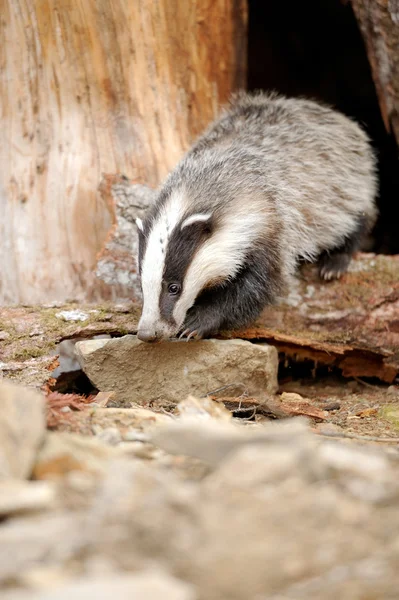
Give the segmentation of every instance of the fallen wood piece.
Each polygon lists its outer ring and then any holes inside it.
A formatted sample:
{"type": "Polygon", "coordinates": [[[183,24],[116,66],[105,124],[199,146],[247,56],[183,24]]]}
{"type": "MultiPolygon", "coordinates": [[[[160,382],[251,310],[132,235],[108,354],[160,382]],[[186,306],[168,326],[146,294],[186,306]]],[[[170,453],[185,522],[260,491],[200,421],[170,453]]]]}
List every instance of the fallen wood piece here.
{"type": "Polygon", "coordinates": [[[315,406],[309,401],[298,394],[283,392],[280,402],[280,409],[288,416],[303,416],[322,421],[327,420],[330,416],[328,412],[315,406]]]}
{"type": "Polygon", "coordinates": [[[291,294],[278,305],[265,309],[255,325],[239,332],[227,333],[222,337],[238,336],[244,339],[266,341],[276,346],[280,352],[297,360],[311,359],[315,362],[340,368],[346,377],[376,377],[389,383],[393,382],[399,371],[399,256],[386,256],[363,253],[352,261],[348,273],[339,281],[324,283],[319,280],[316,267],[311,265],[304,267],[291,294]]]}

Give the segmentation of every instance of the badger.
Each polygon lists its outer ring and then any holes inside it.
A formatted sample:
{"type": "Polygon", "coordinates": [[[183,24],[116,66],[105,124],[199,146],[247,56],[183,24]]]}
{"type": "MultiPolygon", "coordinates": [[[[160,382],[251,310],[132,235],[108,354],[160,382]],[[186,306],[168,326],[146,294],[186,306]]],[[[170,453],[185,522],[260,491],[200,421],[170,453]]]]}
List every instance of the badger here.
{"type": "Polygon", "coordinates": [[[326,280],[340,277],[346,270],[353,255],[376,220],[376,162],[369,138],[359,125],[336,110],[312,100],[284,97],[274,93],[239,93],[185,155],[160,188],[154,206],[143,220],[137,219],[139,242],[139,274],[144,304],[138,327],[138,338],[148,343],[175,337],[203,338],[224,330],[237,330],[254,322],[265,306],[275,302],[289,290],[297,265],[303,261],[318,261],[320,277],[326,280]]]}

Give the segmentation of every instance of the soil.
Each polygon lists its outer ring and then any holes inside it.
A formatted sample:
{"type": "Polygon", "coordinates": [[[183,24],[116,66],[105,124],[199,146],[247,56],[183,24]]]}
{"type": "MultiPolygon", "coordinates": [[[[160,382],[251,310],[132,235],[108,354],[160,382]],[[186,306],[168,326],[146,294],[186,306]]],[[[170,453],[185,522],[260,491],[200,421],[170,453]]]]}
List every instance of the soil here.
{"type": "Polygon", "coordinates": [[[337,403],[339,409],[329,411],[330,417],[323,423],[329,423],[342,429],[344,433],[355,434],[361,436],[372,436],[384,438],[399,438],[399,386],[389,386],[382,384],[371,384],[362,380],[348,379],[335,375],[313,380],[303,379],[287,381],[280,384],[280,391],[295,392],[306,398],[310,399],[314,405],[320,408],[337,403]],[[396,412],[397,419],[393,418],[396,412]]]}

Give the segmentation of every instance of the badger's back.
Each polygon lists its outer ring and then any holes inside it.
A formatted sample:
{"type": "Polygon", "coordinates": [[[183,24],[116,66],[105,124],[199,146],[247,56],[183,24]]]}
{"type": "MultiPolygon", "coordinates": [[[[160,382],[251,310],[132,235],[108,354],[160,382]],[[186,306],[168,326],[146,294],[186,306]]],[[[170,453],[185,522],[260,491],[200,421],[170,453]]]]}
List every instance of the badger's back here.
{"type": "MultiPolygon", "coordinates": [[[[285,241],[297,256],[314,258],[323,250],[334,247],[353,230],[360,215],[372,226],[376,217],[375,198],[377,189],[375,159],[367,134],[354,122],[340,113],[316,102],[302,99],[289,99],[275,95],[260,94],[256,95],[238,94],[231,105],[194,145],[183,162],[191,166],[198,182],[213,163],[215,172],[214,182],[228,174],[229,188],[252,191],[255,187],[262,192],[264,203],[272,202],[284,225],[285,241]]],[[[226,205],[235,194],[224,196],[226,205]]],[[[247,208],[251,211],[250,202],[247,208]]]]}

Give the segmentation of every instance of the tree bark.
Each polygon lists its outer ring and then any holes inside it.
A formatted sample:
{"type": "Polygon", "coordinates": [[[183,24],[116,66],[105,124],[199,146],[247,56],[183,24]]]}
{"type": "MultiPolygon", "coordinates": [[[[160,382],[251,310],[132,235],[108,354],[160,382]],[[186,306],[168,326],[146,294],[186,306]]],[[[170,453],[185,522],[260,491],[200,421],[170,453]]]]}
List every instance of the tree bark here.
{"type": "Polygon", "coordinates": [[[373,75],[382,115],[387,131],[392,131],[395,136],[397,143],[399,143],[399,0],[352,0],[352,5],[364,39],[373,75]]]}
{"type": "Polygon", "coordinates": [[[136,181],[156,186],[178,160],[193,139],[214,116],[219,104],[225,102],[232,91],[245,84],[246,22],[246,0],[210,2],[206,0],[179,1],[175,0],[0,0],[1,24],[0,62],[2,73],[0,85],[0,144],[2,156],[0,163],[0,303],[35,302],[72,298],[94,300],[113,293],[94,276],[96,257],[111,226],[111,214],[97,189],[102,173],[123,173],[136,181]]]}

